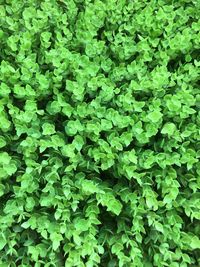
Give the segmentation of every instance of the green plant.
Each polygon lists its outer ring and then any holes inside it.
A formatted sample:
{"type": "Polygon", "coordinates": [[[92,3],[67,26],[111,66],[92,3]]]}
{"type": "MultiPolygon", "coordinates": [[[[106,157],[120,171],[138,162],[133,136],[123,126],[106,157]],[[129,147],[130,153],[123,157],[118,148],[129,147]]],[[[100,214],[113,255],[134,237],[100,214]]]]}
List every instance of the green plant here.
{"type": "Polygon", "coordinates": [[[200,65],[200,2],[191,0],[172,1],[168,0],[149,1],[143,0],[65,0],[23,1],[0,0],[0,141],[0,266],[5,267],[53,266],[104,267],[154,267],[196,267],[200,266],[200,190],[200,91],[199,87],[200,65]]]}

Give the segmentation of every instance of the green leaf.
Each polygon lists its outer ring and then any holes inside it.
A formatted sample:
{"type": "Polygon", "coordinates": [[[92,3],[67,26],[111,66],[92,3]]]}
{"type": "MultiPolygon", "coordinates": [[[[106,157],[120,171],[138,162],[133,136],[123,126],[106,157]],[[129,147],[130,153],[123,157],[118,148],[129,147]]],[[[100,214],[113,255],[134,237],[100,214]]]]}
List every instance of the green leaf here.
{"type": "Polygon", "coordinates": [[[101,204],[107,207],[107,210],[112,212],[117,215],[119,215],[121,211],[123,206],[122,206],[121,202],[113,197],[112,195],[106,194],[107,195],[102,195],[100,196],[100,200],[101,204]]]}
{"type": "Polygon", "coordinates": [[[163,116],[161,112],[157,110],[154,111],[148,114],[148,116],[149,120],[153,122],[154,123],[155,123],[159,122],[162,117],[163,116]]]}
{"type": "Polygon", "coordinates": [[[130,151],[128,156],[130,161],[135,164],[137,164],[137,156],[135,155],[135,151],[133,150],[131,151],[130,151]]]}
{"type": "Polygon", "coordinates": [[[6,146],[6,141],[4,137],[0,136],[0,148],[2,148],[6,146]]]}
{"type": "Polygon", "coordinates": [[[196,236],[192,237],[192,239],[190,245],[192,249],[200,249],[200,239],[196,236]]]}
{"type": "Polygon", "coordinates": [[[82,232],[89,230],[88,229],[88,224],[87,220],[83,219],[78,219],[74,224],[76,230],[82,232]]]}
{"type": "Polygon", "coordinates": [[[157,222],[155,222],[154,225],[156,230],[158,230],[158,231],[163,233],[163,227],[161,223],[157,222]]]}
{"type": "Polygon", "coordinates": [[[43,135],[51,135],[55,133],[55,126],[53,124],[49,123],[44,123],[42,126],[43,131],[43,135]]]}
{"type": "Polygon", "coordinates": [[[89,180],[83,180],[81,184],[83,192],[85,192],[87,194],[92,194],[98,192],[99,190],[96,184],[93,182],[89,180]]]}
{"type": "Polygon", "coordinates": [[[4,165],[2,164],[8,165],[10,162],[11,158],[7,152],[0,152],[0,164],[1,164],[4,165]]]}
{"type": "Polygon", "coordinates": [[[0,250],[2,250],[5,246],[7,242],[3,234],[0,234],[0,250]]]}
{"type": "Polygon", "coordinates": [[[63,239],[62,235],[58,233],[55,232],[50,234],[50,238],[53,244],[52,248],[54,249],[52,250],[57,250],[59,248],[60,244],[60,243],[63,239]]]}
{"type": "Polygon", "coordinates": [[[162,134],[168,134],[169,136],[173,135],[173,134],[176,129],[176,125],[173,123],[166,123],[163,127],[161,131],[162,134]]]}
{"type": "Polygon", "coordinates": [[[11,91],[11,89],[7,86],[8,85],[2,82],[0,86],[0,95],[1,97],[5,97],[9,95],[11,91]]]}

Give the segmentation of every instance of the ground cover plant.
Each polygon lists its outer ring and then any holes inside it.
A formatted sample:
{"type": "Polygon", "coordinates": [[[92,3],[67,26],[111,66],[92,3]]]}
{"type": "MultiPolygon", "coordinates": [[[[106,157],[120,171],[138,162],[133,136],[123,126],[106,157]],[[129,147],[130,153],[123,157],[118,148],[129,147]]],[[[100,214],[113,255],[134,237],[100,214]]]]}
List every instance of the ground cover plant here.
{"type": "Polygon", "coordinates": [[[16,0],[0,0],[0,202],[0,267],[7,267],[54,267],[93,267],[97,266],[108,267],[196,267],[200,266],[200,161],[200,1],[186,0],[58,0],[16,0]]]}

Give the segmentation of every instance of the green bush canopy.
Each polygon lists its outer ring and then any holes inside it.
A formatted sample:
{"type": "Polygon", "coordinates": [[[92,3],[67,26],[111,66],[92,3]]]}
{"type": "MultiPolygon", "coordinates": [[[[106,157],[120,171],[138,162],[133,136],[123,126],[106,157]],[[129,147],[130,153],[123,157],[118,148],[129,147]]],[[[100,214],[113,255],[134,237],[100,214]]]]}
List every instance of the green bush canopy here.
{"type": "Polygon", "coordinates": [[[0,267],[7,267],[155,267],[200,267],[200,161],[200,0],[195,0],[15,0],[0,0],[0,202],[0,267]]]}

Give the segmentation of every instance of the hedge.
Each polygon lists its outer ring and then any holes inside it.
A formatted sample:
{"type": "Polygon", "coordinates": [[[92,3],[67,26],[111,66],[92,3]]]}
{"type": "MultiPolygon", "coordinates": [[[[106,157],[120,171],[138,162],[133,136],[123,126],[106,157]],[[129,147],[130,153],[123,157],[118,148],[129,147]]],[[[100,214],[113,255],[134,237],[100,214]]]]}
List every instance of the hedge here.
{"type": "Polygon", "coordinates": [[[52,0],[0,0],[0,202],[0,267],[7,267],[85,267],[196,267],[200,266],[200,114],[200,0],[52,0]]]}

